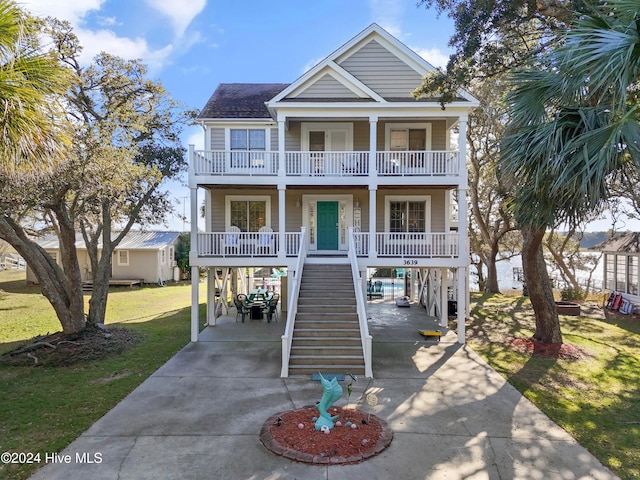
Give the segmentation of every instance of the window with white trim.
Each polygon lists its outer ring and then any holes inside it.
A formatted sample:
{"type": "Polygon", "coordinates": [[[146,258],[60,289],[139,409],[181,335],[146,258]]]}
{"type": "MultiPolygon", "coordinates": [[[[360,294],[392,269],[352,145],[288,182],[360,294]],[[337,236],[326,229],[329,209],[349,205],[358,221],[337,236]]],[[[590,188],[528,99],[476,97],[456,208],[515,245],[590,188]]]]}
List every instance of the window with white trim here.
{"type": "Polygon", "coordinates": [[[271,198],[267,196],[226,196],[226,211],[227,227],[234,226],[238,227],[242,232],[257,232],[262,226],[270,226],[270,220],[271,198]]]}
{"type": "Polygon", "coordinates": [[[160,263],[161,265],[165,265],[166,263],[166,249],[164,248],[163,247],[160,251],[160,263]]]}
{"type": "Polygon", "coordinates": [[[256,152],[262,152],[266,151],[266,133],[264,129],[230,129],[230,149],[232,150],[231,159],[231,167],[242,168],[264,166],[264,155],[256,152]],[[239,150],[236,152],[232,151],[239,150]]]}
{"type": "Polygon", "coordinates": [[[385,205],[385,225],[388,232],[402,233],[417,232],[430,232],[431,200],[430,196],[386,196],[385,205]]]}
{"type": "Polygon", "coordinates": [[[116,250],[117,261],[117,265],[120,266],[128,266],[129,264],[129,251],[127,250],[118,250],[117,252],[116,250]]]}

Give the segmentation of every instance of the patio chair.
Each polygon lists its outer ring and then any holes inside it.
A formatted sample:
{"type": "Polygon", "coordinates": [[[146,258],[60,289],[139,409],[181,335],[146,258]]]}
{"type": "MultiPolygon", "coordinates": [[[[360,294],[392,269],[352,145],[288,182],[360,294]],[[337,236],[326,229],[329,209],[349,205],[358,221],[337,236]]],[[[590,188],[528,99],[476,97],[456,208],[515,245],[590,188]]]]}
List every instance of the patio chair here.
{"type": "Polygon", "coordinates": [[[239,315],[243,316],[242,317],[242,322],[244,323],[246,314],[250,313],[250,309],[245,303],[246,299],[246,295],[239,294],[233,299],[237,310],[236,317],[236,323],[239,315]],[[240,298],[244,296],[244,299],[240,298]]]}
{"type": "Polygon", "coordinates": [[[267,226],[263,226],[258,230],[257,249],[257,253],[262,254],[269,255],[273,254],[273,229],[267,226]]]}
{"type": "Polygon", "coordinates": [[[270,299],[266,309],[265,313],[267,317],[267,320],[270,324],[271,319],[275,317],[275,321],[277,322],[278,315],[277,310],[277,305],[279,301],[279,294],[275,293],[270,299]]]}
{"type": "Polygon", "coordinates": [[[384,296],[383,289],[383,285],[382,281],[376,281],[372,283],[370,281],[367,287],[367,295],[369,299],[374,298],[381,298],[384,296]]]}
{"type": "Polygon", "coordinates": [[[224,236],[224,254],[238,254],[240,245],[240,235],[241,231],[239,227],[235,226],[230,226],[227,232],[224,236]]]}

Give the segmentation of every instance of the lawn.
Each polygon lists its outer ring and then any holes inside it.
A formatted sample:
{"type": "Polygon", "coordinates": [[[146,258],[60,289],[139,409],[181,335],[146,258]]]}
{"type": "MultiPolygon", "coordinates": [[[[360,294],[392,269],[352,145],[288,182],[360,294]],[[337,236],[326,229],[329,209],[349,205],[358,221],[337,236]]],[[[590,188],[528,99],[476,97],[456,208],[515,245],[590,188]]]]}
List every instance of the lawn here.
{"type": "MultiPolygon", "coordinates": [[[[190,285],[181,284],[166,287],[150,286],[139,288],[114,288],[110,291],[106,324],[132,329],[143,335],[143,341],[119,356],[68,367],[13,367],[0,365],[0,452],[25,452],[58,453],[190,341],[190,285]]],[[[52,308],[36,287],[26,285],[24,272],[0,271],[0,354],[32,337],[61,330],[52,308]]],[[[25,479],[41,465],[36,464],[16,465],[0,464],[0,479],[25,479]]]]}
{"type": "Polygon", "coordinates": [[[527,298],[510,296],[473,294],[471,301],[471,319],[467,335],[469,345],[524,395],[567,431],[602,462],[623,479],[640,479],[640,317],[609,313],[605,314],[596,304],[584,308],[580,317],[560,316],[564,341],[588,351],[588,356],[579,360],[565,360],[528,354],[513,348],[511,341],[514,337],[530,337],[534,330],[533,311],[527,298]]]}
{"type": "MultiPolygon", "coordinates": [[[[469,345],[521,392],[623,479],[640,478],[640,318],[620,316],[605,318],[600,308],[583,309],[582,317],[561,316],[564,341],[583,348],[590,355],[579,360],[566,360],[533,356],[515,349],[510,340],[519,337],[530,337],[534,329],[532,309],[527,299],[513,296],[473,294],[467,338],[469,345]]],[[[189,341],[190,306],[190,288],[187,284],[166,287],[114,288],[110,293],[106,325],[116,325],[135,330],[143,335],[144,340],[122,355],[69,367],[0,367],[0,452],[59,452],[145,379],[189,341]]],[[[26,286],[23,272],[0,271],[0,318],[0,353],[34,336],[61,330],[52,309],[37,287],[26,286]]],[[[38,465],[0,465],[0,479],[25,479],[37,469],[38,465]]]]}

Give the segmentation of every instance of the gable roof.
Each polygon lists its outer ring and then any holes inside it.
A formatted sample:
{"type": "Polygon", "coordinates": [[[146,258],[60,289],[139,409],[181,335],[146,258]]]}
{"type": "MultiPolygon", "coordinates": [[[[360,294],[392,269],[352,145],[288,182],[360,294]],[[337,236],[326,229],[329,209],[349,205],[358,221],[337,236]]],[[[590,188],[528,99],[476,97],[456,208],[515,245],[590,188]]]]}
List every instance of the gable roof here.
{"type": "Polygon", "coordinates": [[[279,83],[271,84],[245,83],[223,83],[218,86],[198,116],[199,119],[231,118],[233,119],[272,118],[265,104],[289,85],[279,83]]]}
{"type": "MultiPolygon", "coordinates": [[[[318,63],[291,84],[279,83],[225,83],[219,85],[198,116],[199,120],[214,119],[273,119],[278,106],[308,103],[375,103],[379,104],[418,103],[422,104],[432,102],[440,109],[439,100],[434,98],[415,99],[411,92],[419,87],[424,76],[435,69],[432,65],[381,27],[374,23],[318,63]]],[[[465,107],[477,106],[478,100],[461,88],[457,101],[465,107]]]]}
{"type": "MultiPolygon", "coordinates": [[[[357,96],[360,100],[367,99],[380,103],[403,102],[439,102],[433,98],[424,98],[417,100],[412,96],[413,90],[420,86],[423,77],[436,69],[431,64],[381,27],[374,23],[322,60],[282,91],[269,102],[269,108],[276,107],[278,102],[297,101],[304,99],[314,102],[318,100],[312,89],[329,74],[357,96]]],[[[472,105],[478,100],[460,88],[458,101],[472,105]]],[[[335,101],[340,101],[345,99],[336,97],[335,101]]],[[[329,92],[326,99],[330,98],[329,92]]]]}
{"type": "MultiPolygon", "coordinates": [[[[115,250],[159,250],[174,243],[181,234],[178,232],[150,232],[130,231],[123,239],[115,250]]],[[[54,250],[59,249],[59,241],[57,236],[53,234],[49,234],[35,240],[37,244],[46,250],[54,250]]],[[[85,251],[86,247],[82,234],[76,232],[76,249],[85,251]]],[[[113,232],[111,237],[115,237],[119,232],[113,232]]],[[[100,240],[99,245],[103,244],[100,240]]]]}
{"type": "Polygon", "coordinates": [[[619,234],[596,245],[595,245],[589,249],[606,252],[629,253],[640,253],[640,232],[628,232],[626,233],[619,234]]]}

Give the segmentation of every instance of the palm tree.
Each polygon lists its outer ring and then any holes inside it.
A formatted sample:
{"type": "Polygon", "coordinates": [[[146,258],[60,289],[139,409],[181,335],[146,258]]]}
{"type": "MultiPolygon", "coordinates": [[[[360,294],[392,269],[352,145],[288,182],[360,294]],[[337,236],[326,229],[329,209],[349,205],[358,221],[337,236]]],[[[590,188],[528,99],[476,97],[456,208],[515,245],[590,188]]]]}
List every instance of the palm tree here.
{"type": "Polygon", "coordinates": [[[51,162],[60,150],[63,135],[56,121],[56,96],[65,90],[65,71],[51,54],[43,52],[40,48],[38,38],[38,23],[27,15],[11,0],[0,0],[0,172],[11,174],[24,169],[30,170],[44,161],[51,162]]]}
{"type": "Polygon", "coordinates": [[[543,259],[541,242],[545,229],[564,222],[576,223],[601,206],[610,197],[609,180],[618,173],[638,169],[640,160],[640,105],[637,100],[640,74],[640,0],[609,0],[575,22],[566,34],[563,45],[535,59],[535,66],[513,73],[514,91],[509,97],[512,116],[507,135],[503,138],[500,165],[501,174],[510,179],[517,185],[512,202],[515,217],[524,232],[523,268],[536,318],[536,339],[552,343],[562,342],[550,284],[543,259]]]}

